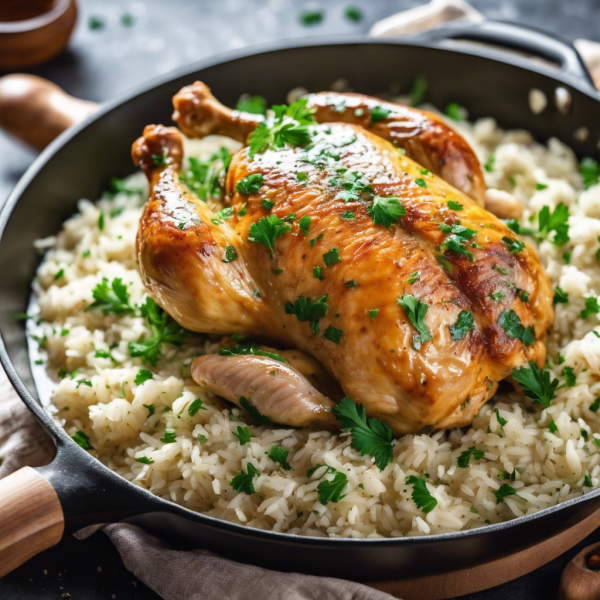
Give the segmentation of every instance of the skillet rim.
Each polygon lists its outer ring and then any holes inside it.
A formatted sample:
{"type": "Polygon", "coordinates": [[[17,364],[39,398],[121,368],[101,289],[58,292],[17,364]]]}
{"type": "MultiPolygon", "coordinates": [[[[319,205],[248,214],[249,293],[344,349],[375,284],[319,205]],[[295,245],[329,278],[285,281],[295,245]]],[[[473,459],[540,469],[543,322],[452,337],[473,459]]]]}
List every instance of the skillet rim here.
{"type": "MultiPolygon", "coordinates": [[[[335,46],[400,46],[476,57],[549,78],[552,82],[568,86],[600,104],[600,93],[583,80],[562,69],[553,68],[516,55],[483,47],[475,49],[471,47],[451,48],[435,44],[391,37],[373,38],[362,36],[342,36],[326,39],[315,35],[299,44],[296,40],[270,42],[248,46],[240,50],[232,50],[179,68],[165,75],[155,77],[110,101],[101,104],[98,110],[84,120],[65,131],[46,147],[25,172],[7,198],[0,211],[0,245],[7,224],[18,201],[29,185],[57,152],[76,138],[81,131],[119,107],[160,86],[205,69],[253,56],[311,48],[335,46]]],[[[307,536],[264,530],[234,523],[191,510],[135,485],[116,473],[78,446],[31,395],[18,375],[6,350],[3,332],[0,327],[0,362],[16,392],[53,439],[57,447],[57,455],[50,464],[39,468],[43,472],[61,461],[61,454],[71,455],[82,464],[84,460],[108,482],[112,480],[118,485],[125,485],[130,493],[145,496],[149,502],[148,511],[141,510],[138,514],[161,512],[151,509],[163,505],[166,511],[216,529],[222,528],[243,537],[259,537],[286,544],[341,546],[365,545],[376,546],[396,546],[431,543],[477,537],[515,528],[538,520],[573,506],[589,502],[600,497],[600,487],[586,494],[521,517],[475,528],[440,534],[386,538],[338,538],[307,536]]]]}

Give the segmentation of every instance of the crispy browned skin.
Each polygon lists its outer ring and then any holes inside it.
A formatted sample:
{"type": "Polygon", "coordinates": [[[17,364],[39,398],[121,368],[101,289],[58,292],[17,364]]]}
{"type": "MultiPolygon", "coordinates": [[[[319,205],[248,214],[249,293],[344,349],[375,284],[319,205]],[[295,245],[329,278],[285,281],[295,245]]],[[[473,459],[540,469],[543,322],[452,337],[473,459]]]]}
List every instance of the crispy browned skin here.
{"type": "Polygon", "coordinates": [[[368,414],[386,421],[396,433],[416,432],[426,426],[448,428],[467,425],[512,369],[532,359],[542,366],[545,359],[545,336],[553,318],[551,285],[535,253],[530,246],[512,255],[502,237],[516,238],[504,224],[454,188],[396,150],[389,142],[355,124],[312,125],[312,150],[295,147],[268,149],[249,160],[247,148],[234,155],[226,178],[226,198],[238,213],[246,203],[246,215],[215,225],[207,204],[192,197],[178,181],[179,148],[173,142],[177,130],[151,126],[134,146],[134,160],[148,166],[148,151],[163,139],[165,151],[174,158],[172,164],[147,168],[153,195],[145,209],[138,234],[138,255],[142,277],[150,295],[185,327],[204,332],[251,334],[303,351],[317,359],[340,384],[345,394],[365,406],[368,414]],[[398,196],[407,213],[393,226],[376,225],[367,212],[370,201],[344,202],[336,198],[341,189],[335,182],[340,167],[363,174],[379,197],[398,196]],[[250,226],[271,213],[282,219],[294,212],[291,231],[276,239],[273,258],[265,245],[247,240],[250,226]],[[433,338],[416,351],[412,344],[416,331],[397,299],[410,294],[428,306],[425,322],[433,338]],[[314,301],[326,295],[329,308],[314,334],[310,322],[300,322],[295,315],[286,313],[285,305],[304,295],[314,301]],[[438,226],[458,222],[478,232],[467,244],[474,260],[439,246],[447,236],[438,226]],[[530,347],[508,334],[497,321],[501,312],[512,308],[526,327],[533,326],[536,340],[530,347]],[[453,342],[450,331],[462,310],[472,311],[476,329],[453,342]],[[259,192],[245,197],[235,190],[236,184],[250,173],[262,173],[264,181],[259,192]],[[320,168],[304,161],[311,152],[334,147],[339,158],[320,168]],[[339,345],[323,336],[330,326],[343,331],[339,345]],[[326,267],[323,255],[336,247],[341,261],[326,267]],[[221,262],[227,245],[235,247],[239,259],[229,263],[221,262]],[[310,234],[301,232],[298,221],[304,214],[311,217],[310,234]],[[449,199],[464,205],[460,212],[448,208],[449,199]],[[270,213],[261,204],[266,198],[275,203],[270,213]],[[314,277],[313,267],[321,266],[323,281],[314,277]],[[356,215],[352,220],[340,217],[348,209],[356,215]],[[498,302],[490,297],[495,291],[505,294],[498,302]],[[297,173],[307,173],[307,182],[298,182],[297,173]],[[371,309],[380,310],[374,319],[369,316],[371,309]],[[519,295],[519,289],[528,294],[528,302],[519,295]],[[417,184],[416,179],[425,179],[426,188],[417,184]],[[420,275],[410,284],[411,275],[418,271],[420,275]]]}
{"type": "MultiPolygon", "coordinates": [[[[468,143],[456,132],[434,114],[413,108],[379,100],[362,94],[327,92],[308,95],[308,107],[314,109],[315,120],[320,123],[341,122],[358,125],[391,142],[398,148],[402,148],[408,156],[470,197],[483,207],[486,186],[478,159],[468,143]]],[[[183,88],[173,99],[175,110],[173,118],[188,137],[204,137],[210,134],[226,135],[243,143],[262,120],[262,116],[231,110],[217,101],[204,83],[197,82],[183,88]]]]}

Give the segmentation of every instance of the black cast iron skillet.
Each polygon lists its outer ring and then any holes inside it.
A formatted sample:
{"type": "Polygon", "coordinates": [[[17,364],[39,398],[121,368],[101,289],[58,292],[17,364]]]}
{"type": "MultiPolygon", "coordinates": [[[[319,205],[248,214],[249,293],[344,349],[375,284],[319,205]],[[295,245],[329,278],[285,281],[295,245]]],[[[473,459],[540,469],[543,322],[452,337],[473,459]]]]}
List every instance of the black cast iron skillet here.
{"type": "MultiPolygon", "coordinates": [[[[229,557],[285,571],[297,571],[366,580],[430,574],[470,567],[525,549],[580,522],[600,507],[600,490],[517,520],[468,531],[424,537],[375,540],[331,539],[296,536],[242,527],[199,514],[157,497],[117,476],[75,444],[41,407],[32,377],[24,328],[13,317],[27,308],[31,281],[40,258],[33,250],[33,240],[56,233],[80,197],[97,198],[111,176],[124,176],[132,172],[130,145],[147,123],[171,123],[171,97],[184,85],[198,79],[206,82],[221,101],[232,106],[243,92],[260,93],[273,103],[285,102],[287,91],[299,85],[314,91],[327,90],[336,79],[346,78],[353,89],[372,95],[389,92],[394,83],[406,92],[418,75],[428,78],[427,100],[441,107],[455,101],[469,109],[471,118],[492,115],[502,127],[527,129],[542,141],[556,135],[581,156],[597,156],[600,137],[600,98],[572,45],[532,30],[506,24],[487,24],[445,29],[413,41],[352,39],[313,43],[300,47],[280,46],[234,54],[188,68],[107,105],[83,123],[69,130],[47,148],[23,177],[3,208],[0,218],[0,326],[2,334],[0,358],[16,391],[56,442],[57,454],[52,464],[36,470],[57,493],[67,533],[92,523],[127,520],[170,540],[212,549],[229,557]],[[534,54],[557,64],[558,68],[487,48],[448,49],[446,40],[454,37],[488,42],[534,54]],[[549,102],[539,115],[531,112],[527,98],[532,87],[543,91],[549,102]],[[571,101],[557,106],[554,100],[560,87],[571,101]],[[587,138],[580,130],[587,127],[587,138]]],[[[24,497],[22,502],[35,505],[35,499],[24,497]]],[[[3,515],[0,530],[8,526],[3,515]]]]}

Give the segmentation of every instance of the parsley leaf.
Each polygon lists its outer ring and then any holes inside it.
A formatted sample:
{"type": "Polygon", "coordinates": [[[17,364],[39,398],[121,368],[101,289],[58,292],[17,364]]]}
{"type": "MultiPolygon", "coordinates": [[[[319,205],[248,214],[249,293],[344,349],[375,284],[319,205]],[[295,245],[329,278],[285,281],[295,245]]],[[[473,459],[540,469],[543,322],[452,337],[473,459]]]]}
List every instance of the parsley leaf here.
{"type": "Polygon", "coordinates": [[[463,120],[463,113],[464,109],[460,105],[456,103],[451,103],[446,106],[444,111],[446,115],[456,122],[463,120]]]}
{"type": "Polygon", "coordinates": [[[316,279],[323,280],[324,278],[322,272],[322,267],[320,266],[316,266],[314,267],[313,268],[313,275],[316,279]]]}
{"type": "Polygon", "coordinates": [[[549,239],[550,234],[554,232],[552,243],[560,247],[565,245],[570,239],[568,234],[569,226],[567,222],[569,217],[569,208],[564,204],[560,202],[551,213],[548,206],[543,206],[538,215],[539,230],[539,234],[542,239],[549,239]]]}
{"type": "Polygon", "coordinates": [[[412,475],[406,479],[406,484],[413,485],[412,498],[418,508],[422,509],[423,513],[429,513],[437,506],[438,502],[430,493],[426,485],[426,481],[422,478],[412,475]]]}
{"type": "Polygon", "coordinates": [[[461,310],[455,324],[449,327],[452,341],[457,341],[464,338],[468,333],[470,331],[475,329],[473,315],[471,311],[461,310]]]}
{"type": "Polygon", "coordinates": [[[105,278],[92,291],[94,302],[84,309],[87,311],[96,309],[100,309],[106,314],[121,314],[135,311],[129,302],[129,294],[126,286],[120,278],[113,279],[109,286],[108,280],[105,278]]]}
{"type": "Polygon", "coordinates": [[[144,456],[143,457],[139,457],[135,459],[135,461],[144,464],[149,465],[154,464],[155,461],[144,456]]]}
{"type": "Polygon", "coordinates": [[[336,470],[333,479],[329,480],[324,480],[320,482],[317,489],[319,494],[319,502],[324,505],[331,501],[337,503],[346,496],[341,494],[348,482],[347,477],[344,473],[336,470]]]}
{"type": "Polygon", "coordinates": [[[319,319],[325,316],[329,307],[327,303],[328,296],[324,295],[313,303],[310,298],[302,296],[298,297],[294,304],[287,302],[285,306],[286,313],[295,315],[300,322],[310,321],[313,334],[320,331],[318,323],[319,319]]]}
{"type": "Polygon", "coordinates": [[[600,397],[599,397],[595,399],[595,400],[589,407],[589,409],[593,412],[598,412],[598,411],[600,408],[600,397]]]}
{"type": "Polygon", "coordinates": [[[271,107],[275,113],[275,119],[268,119],[260,123],[254,132],[250,135],[248,153],[250,160],[257,153],[261,152],[269,147],[282,148],[287,143],[294,146],[303,146],[310,142],[311,136],[308,126],[314,122],[313,109],[306,109],[307,98],[301,98],[289,106],[282,105],[271,107]]]}
{"type": "Polygon", "coordinates": [[[160,441],[166,444],[167,443],[174,443],[176,440],[176,433],[173,431],[168,431],[166,429],[161,438],[160,441]]]}
{"type": "Polygon", "coordinates": [[[554,291],[553,304],[555,306],[560,303],[568,304],[569,298],[568,293],[564,292],[561,287],[557,286],[554,291]]]}
{"type": "Polygon", "coordinates": [[[418,271],[414,271],[407,280],[409,284],[412,284],[420,278],[420,272],[418,271]]]}
{"type": "Polygon", "coordinates": [[[238,258],[238,254],[236,250],[233,246],[227,246],[225,250],[225,252],[222,259],[222,262],[226,263],[230,263],[238,258]]]}
{"type": "Polygon", "coordinates": [[[235,110],[248,113],[265,115],[267,104],[266,100],[263,96],[257,95],[243,95],[236,104],[235,110]]]}
{"type": "Polygon", "coordinates": [[[146,369],[141,369],[137,374],[134,381],[135,385],[140,385],[144,383],[144,382],[148,380],[153,379],[153,373],[150,371],[146,369]]]}
{"type": "Polygon", "coordinates": [[[507,220],[506,224],[512,231],[518,235],[528,235],[532,236],[536,234],[532,229],[521,226],[515,218],[507,220]]]}
{"type": "Polygon", "coordinates": [[[500,433],[501,437],[503,437],[507,434],[505,434],[504,425],[508,424],[507,423],[507,419],[502,418],[499,412],[499,408],[494,408],[493,411],[495,413],[497,421],[499,425],[500,429],[500,433]]]}
{"type": "Polygon", "coordinates": [[[497,322],[502,326],[508,336],[521,340],[527,347],[531,346],[535,341],[535,336],[534,329],[532,325],[526,328],[523,326],[519,317],[515,311],[511,309],[505,309],[500,315],[497,322]]]}
{"type": "Polygon", "coordinates": [[[337,263],[341,260],[339,255],[338,248],[332,248],[323,255],[323,259],[327,268],[337,263]]]}
{"type": "Polygon", "coordinates": [[[206,201],[209,197],[214,198],[221,198],[220,178],[224,175],[228,168],[231,161],[231,155],[227,149],[223,147],[218,152],[214,154],[206,161],[202,161],[195,157],[189,157],[189,167],[180,174],[180,180],[201,200],[206,201]]]}
{"type": "Polygon", "coordinates": [[[505,500],[505,498],[517,494],[516,489],[509,485],[505,483],[500,487],[498,491],[494,492],[494,497],[495,495],[498,504],[505,500]]]}
{"type": "Polygon", "coordinates": [[[148,409],[148,414],[147,418],[148,418],[155,414],[155,405],[153,404],[148,405],[144,404],[142,406],[148,409]]]}
{"type": "Polygon", "coordinates": [[[470,461],[471,455],[474,460],[479,460],[483,458],[486,451],[478,450],[474,445],[467,450],[463,451],[457,459],[457,463],[459,467],[464,468],[468,467],[470,461]]]}
{"type": "Polygon", "coordinates": [[[396,302],[403,307],[410,322],[417,330],[418,334],[413,337],[413,348],[418,351],[422,344],[432,339],[429,329],[424,321],[428,308],[427,304],[421,303],[418,299],[411,295],[405,295],[396,302]]]}
{"type": "Polygon", "coordinates": [[[281,355],[275,352],[262,351],[256,343],[242,342],[228,348],[219,348],[217,354],[226,356],[243,355],[247,355],[264,356],[278,361],[283,363],[287,362],[281,355]]]}
{"type": "Polygon", "coordinates": [[[506,236],[501,239],[507,246],[511,254],[515,254],[521,252],[525,247],[525,243],[519,240],[514,240],[506,236]]]}
{"type": "Polygon", "coordinates": [[[368,311],[369,317],[372,321],[373,320],[375,319],[380,311],[380,309],[371,309],[368,311]]]}
{"type": "Polygon", "coordinates": [[[251,435],[249,427],[245,427],[237,426],[237,431],[232,432],[234,436],[238,438],[241,446],[245,445],[245,444],[250,442],[251,438],[251,435]]]}
{"type": "Polygon", "coordinates": [[[367,454],[373,457],[378,468],[382,471],[393,459],[392,432],[387,424],[375,418],[367,419],[365,408],[361,404],[357,404],[349,398],[343,398],[333,410],[334,415],[340,423],[341,430],[350,430],[352,438],[351,446],[363,455],[367,454]]]}
{"type": "Polygon", "coordinates": [[[311,221],[312,221],[311,217],[307,215],[303,215],[298,222],[298,225],[301,231],[306,235],[310,232],[311,221]]]}
{"type": "Polygon", "coordinates": [[[464,206],[461,204],[457,202],[450,200],[448,202],[448,207],[453,210],[458,211],[459,211],[463,210],[464,206]]]}
{"type": "Polygon", "coordinates": [[[375,196],[373,199],[373,203],[367,210],[367,214],[371,216],[375,225],[381,225],[388,227],[398,222],[400,218],[406,214],[406,209],[397,197],[391,196],[387,197],[375,196]]]}
{"type": "Polygon", "coordinates": [[[247,474],[243,469],[240,474],[234,477],[230,484],[235,491],[242,491],[249,495],[255,493],[253,482],[253,480],[256,475],[260,475],[260,471],[251,463],[248,463],[247,470],[247,474]]]}
{"type": "Polygon", "coordinates": [[[592,314],[598,314],[600,311],[600,307],[598,303],[597,297],[592,296],[585,298],[585,309],[581,311],[580,315],[582,319],[586,319],[592,314]]]}
{"type": "Polygon", "coordinates": [[[427,80],[422,76],[416,78],[411,89],[410,94],[410,105],[414,107],[422,103],[428,86],[427,80]]]}
{"type": "Polygon", "coordinates": [[[576,384],[576,375],[573,368],[571,367],[565,367],[563,371],[563,375],[565,379],[565,382],[567,387],[574,387],[576,384]]]}
{"type": "Polygon", "coordinates": [[[379,105],[377,105],[371,109],[371,115],[370,119],[371,123],[376,123],[381,121],[387,118],[392,111],[379,105]]]}
{"type": "Polygon", "coordinates": [[[487,172],[491,172],[494,170],[495,156],[494,154],[490,154],[487,159],[486,164],[485,162],[484,168],[487,172]]]}
{"type": "Polygon", "coordinates": [[[453,251],[465,256],[471,261],[474,261],[474,255],[466,249],[465,243],[476,235],[477,231],[464,226],[460,224],[460,221],[456,221],[454,224],[450,225],[446,223],[442,223],[438,226],[440,230],[447,234],[447,236],[440,245],[440,250],[443,252],[447,250],[453,251]]]}
{"type": "Polygon", "coordinates": [[[248,399],[243,396],[239,399],[239,405],[252,415],[251,416],[257,420],[269,424],[273,424],[273,421],[268,417],[262,414],[252,405],[248,399]]]}
{"type": "Polygon", "coordinates": [[[550,381],[550,373],[546,370],[540,370],[535,362],[529,361],[529,369],[525,366],[512,369],[512,375],[515,381],[520,384],[523,389],[524,394],[535,402],[539,402],[547,409],[555,397],[559,382],[556,378],[550,381]]]}
{"type": "Polygon", "coordinates": [[[146,319],[152,335],[135,343],[129,343],[129,352],[132,357],[141,357],[144,362],[155,365],[160,354],[162,343],[169,343],[175,345],[181,345],[183,342],[185,330],[164,311],[148,296],[145,302],[140,308],[142,314],[146,319]]]}
{"type": "Polygon", "coordinates": [[[262,173],[253,173],[242,179],[237,183],[235,187],[236,191],[244,195],[248,195],[258,193],[263,184],[264,179],[262,173]]]}
{"type": "Polygon", "coordinates": [[[355,214],[350,210],[348,210],[343,213],[342,212],[341,218],[346,219],[353,219],[355,218],[355,214]]]}
{"type": "Polygon", "coordinates": [[[291,470],[292,467],[288,464],[287,459],[289,452],[289,450],[282,447],[278,445],[272,445],[269,451],[268,457],[275,462],[278,462],[283,470],[291,470]]]}
{"type": "Polygon", "coordinates": [[[269,249],[272,257],[274,256],[274,245],[277,238],[283,235],[291,230],[291,226],[285,223],[275,215],[273,214],[262,218],[250,226],[248,240],[257,243],[262,243],[269,249]]]}
{"type": "Polygon", "coordinates": [[[93,448],[89,441],[89,438],[83,431],[79,430],[71,437],[79,446],[85,450],[93,449],[93,448]]]}
{"type": "Polygon", "coordinates": [[[207,409],[203,404],[203,400],[199,398],[196,398],[188,407],[188,414],[193,417],[197,414],[199,410],[207,410],[207,409]]]}
{"type": "Polygon", "coordinates": [[[586,190],[593,186],[598,184],[600,176],[600,167],[597,161],[590,157],[582,158],[579,168],[580,173],[582,177],[584,187],[586,190]]]}
{"type": "Polygon", "coordinates": [[[338,345],[340,344],[341,338],[343,334],[343,331],[334,327],[330,325],[324,333],[324,337],[338,345]]]}
{"type": "Polygon", "coordinates": [[[491,294],[490,293],[491,298],[495,300],[496,302],[500,302],[505,296],[505,294],[503,292],[499,291],[491,294]]]}

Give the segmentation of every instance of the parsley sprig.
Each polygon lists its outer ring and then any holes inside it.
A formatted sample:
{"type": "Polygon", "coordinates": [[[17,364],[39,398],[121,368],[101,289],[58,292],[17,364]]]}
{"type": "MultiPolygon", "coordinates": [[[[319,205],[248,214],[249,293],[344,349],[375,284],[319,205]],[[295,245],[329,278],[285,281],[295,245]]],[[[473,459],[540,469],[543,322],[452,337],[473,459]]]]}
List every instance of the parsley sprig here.
{"type": "Polygon", "coordinates": [[[519,339],[528,347],[532,345],[536,340],[533,325],[525,328],[516,312],[511,309],[505,309],[498,318],[498,324],[502,326],[508,336],[519,339]]]}
{"type": "Polygon", "coordinates": [[[579,168],[580,173],[582,177],[585,190],[599,183],[600,175],[600,166],[597,161],[590,157],[582,158],[579,168]]]}
{"type": "Polygon", "coordinates": [[[189,166],[180,175],[180,180],[200,199],[205,201],[209,198],[221,198],[221,190],[220,181],[226,172],[231,161],[231,155],[227,149],[222,147],[218,152],[214,154],[206,161],[202,161],[194,157],[189,157],[189,166]]]}
{"type": "Polygon", "coordinates": [[[333,410],[333,413],[339,422],[342,430],[347,430],[351,432],[352,440],[351,446],[363,455],[367,454],[373,457],[378,468],[382,471],[393,459],[392,432],[387,424],[375,418],[371,418],[367,420],[365,408],[361,404],[357,404],[349,398],[343,398],[333,410]]]}
{"type": "Polygon", "coordinates": [[[447,234],[447,236],[440,245],[440,249],[443,253],[448,250],[453,251],[466,257],[471,261],[474,261],[474,256],[466,247],[466,242],[472,239],[478,232],[460,224],[460,221],[457,221],[451,225],[445,223],[441,223],[438,228],[443,232],[447,234]]]}
{"type": "Polygon", "coordinates": [[[295,146],[302,146],[308,144],[312,138],[308,126],[314,123],[314,108],[307,108],[307,98],[301,98],[289,106],[283,105],[271,106],[275,116],[260,123],[249,139],[249,159],[253,158],[255,154],[262,152],[270,147],[279,148],[284,147],[286,143],[295,146]]]}
{"type": "Polygon", "coordinates": [[[421,509],[425,513],[429,513],[437,506],[438,502],[428,490],[425,479],[412,475],[406,479],[406,483],[413,486],[413,490],[411,496],[417,507],[421,509]]]}
{"type": "Polygon", "coordinates": [[[243,492],[249,495],[255,493],[253,482],[255,476],[260,475],[260,471],[251,463],[248,464],[246,473],[243,469],[240,474],[234,477],[230,484],[234,490],[243,492]]]}
{"type": "Polygon", "coordinates": [[[367,209],[367,214],[372,217],[375,225],[381,225],[388,227],[398,222],[400,218],[406,214],[406,209],[400,201],[400,199],[394,196],[385,197],[375,196],[373,199],[373,204],[367,209]]]}
{"type": "Polygon", "coordinates": [[[474,446],[473,446],[468,449],[462,452],[458,458],[457,463],[459,467],[464,468],[468,467],[471,457],[475,460],[479,460],[483,458],[485,454],[485,451],[479,450],[474,446]]]}
{"type": "Polygon", "coordinates": [[[549,370],[543,369],[541,371],[535,362],[529,361],[529,367],[524,366],[519,368],[513,368],[512,375],[515,381],[521,385],[525,396],[529,397],[532,401],[541,403],[545,408],[549,407],[553,399],[555,398],[559,383],[558,379],[554,378],[551,382],[549,370]]]}
{"type": "Polygon", "coordinates": [[[539,236],[543,239],[550,239],[550,234],[555,233],[550,241],[558,247],[564,246],[570,239],[568,234],[569,228],[568,222],[569,214],[569,209],[565,204],[561,203],[551,212],[548,206],[543,206],[538,215],[539,231],[539,236]]]}
{"type": "Polygon", "coordinates": [[[325,295],[313,302],[307,297],[302,296],[298,297],[294,303],[288,302],[285,305],[286,313],[295,315],[300,322],[310,321],[311,325],[311,329],[314,334],[320,331],[318,320],[326,315],[329,307],[327,303],[328,296],[325,295]]]}
{"type": "Polygon", "coordinates": [[[109,284],[108,279],[104,278],[92,291],[94,302],[84,310],[88,311],[96,309],[102,310],[106,314],[121,314],[134,312],[134,307],[131,306],[127,287],[120,278],[116,278],[109,284]]]}
{"type": "Polygon", "coordinates": [[[418,351],[422,344],[432,339],[432,337],[428,327],[424,321],[428,308],[427,304],[421,303],[418,299],[411,295],[405,295],[397,300],[398,304],[403,307],[410,322],[417,330],[419,333],[413,336],[413,348],[418,351]]]}
{"type": "Polygon", "coordinates": [[[274,256],[274,245],[277,238],[292,230],[291,226],[283,221],[276,215],[272,214],[258,220],[250,226],[248,240],[257,243],[262,243],[269,249],[272,257],[274,256]]]}
{"type": "MultiPolygon", "coordinates": [[[[347,477],[344,473],[331,468],[333,475],[333,479],[325,479],[319,483],[317,488],[319,495],[319,502],[324,505],[331,501],[332,502],[337,503],[346,496],[341,494],[348,482],[347,477]]],[[[325,476],[330,473],[329,468],[324,475],[325,476]]]]}

